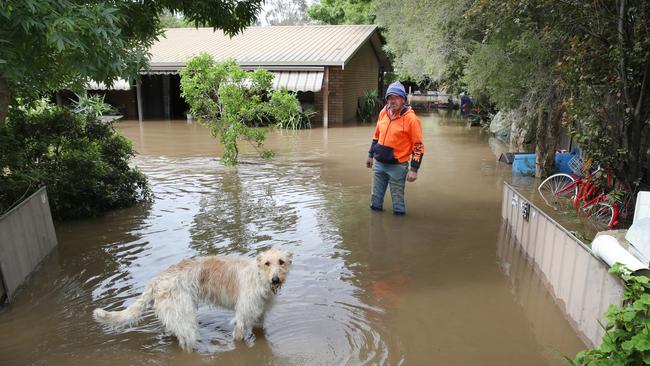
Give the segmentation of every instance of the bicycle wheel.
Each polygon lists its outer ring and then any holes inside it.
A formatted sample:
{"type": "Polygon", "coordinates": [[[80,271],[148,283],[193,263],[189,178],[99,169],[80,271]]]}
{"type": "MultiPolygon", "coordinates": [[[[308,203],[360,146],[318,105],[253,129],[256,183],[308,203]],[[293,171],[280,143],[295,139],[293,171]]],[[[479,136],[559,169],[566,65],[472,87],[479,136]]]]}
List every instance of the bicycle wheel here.
{"type": "Polygon", "coordinates": [[[604,202],[599,202],[592,206],[590,210],[588,218],[598,229],[603,230],[611,229],[611,225],[614,218],[614,211],[613,207],[609,204],[604,202]]]}
{"type": "Polygon", "coordinates": [[[571,199],[577,195],[578,191],[577,184],[574,184],[575,180],[572,176],[564,173],[559,173],[550,176],[543,181],[538,187],[538,191],[542,197],[546,202],[550,202],[557,204],[560,197],[571,199]]]}

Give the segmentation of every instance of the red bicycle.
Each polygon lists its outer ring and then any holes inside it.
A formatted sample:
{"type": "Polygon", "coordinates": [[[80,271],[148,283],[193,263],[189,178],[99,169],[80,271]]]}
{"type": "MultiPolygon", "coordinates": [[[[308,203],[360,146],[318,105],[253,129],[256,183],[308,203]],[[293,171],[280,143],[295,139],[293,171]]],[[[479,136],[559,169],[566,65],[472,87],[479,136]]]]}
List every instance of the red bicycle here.
{"type": "MultiPolygon", "coordinates": [[[[564,204],[573,206],[581,216],[587,218],[599,229],[607,228],[611,229],[618,226],[621,209],[627,207],[629,203],[627,197],[632,197],[628,190],[619,185],[615,187],[611,174],[606,174],[599,168],[583,177],[561,173],[555,174],[548,177],[539,185],[538,190],[544,201],[551,205],[556,206],[564,204]]],[[[577,163],[572,165],[570,161],[570,167],[574,172],[583,170],[576,167],[577,163]]]]}

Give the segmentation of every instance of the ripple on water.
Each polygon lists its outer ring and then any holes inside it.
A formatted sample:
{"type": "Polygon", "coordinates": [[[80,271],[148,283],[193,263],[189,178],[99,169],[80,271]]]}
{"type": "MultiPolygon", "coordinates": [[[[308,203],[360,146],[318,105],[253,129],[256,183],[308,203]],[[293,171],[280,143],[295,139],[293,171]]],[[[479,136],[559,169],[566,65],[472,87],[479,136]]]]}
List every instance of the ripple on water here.
{"type": "MultiPolygon", "coordinates": [[[[351,282],[339,249],[340,238],[327,210],[329,196],[319,179],[318,168],[279,163],[243,164],[235,168],[223,168],[212,158],[140,158],[136,163],[149,178],[156,198],[141,224],[128,230],[128,240],[108,244],[103,247],[105,260],[114,264],[108,270],[90,277],[84,283],[93,290],[93,302],[111,309],[120,308],[131,303],[152,277],[170,265],[193,255],[232,254],[250,257],[273,244],[294,251],[294,269],[265,321],[266,331],[254,334],[246,346],[270,363],[291,364],[307,360],[311,364],[383,364],[387,358],[388,348],[382,338],[383,331],[374,325],[369,314],[380,311],[365,304],[356,297],[360,290],[351,282]]],[[[219,353],[224,357],[242,347],[232,343],[232,311],[203,306],[199,308],[200,340],[196,350],[205,357],[219,353]]],[[[125,332],[102,330],[104,340],[116,339],[110,346],[118,348],[138,342],[147,350],[166,353],[178,349],[173,340],[160,334],[160,323],[149,314],[143,323],[125,332]]]]}

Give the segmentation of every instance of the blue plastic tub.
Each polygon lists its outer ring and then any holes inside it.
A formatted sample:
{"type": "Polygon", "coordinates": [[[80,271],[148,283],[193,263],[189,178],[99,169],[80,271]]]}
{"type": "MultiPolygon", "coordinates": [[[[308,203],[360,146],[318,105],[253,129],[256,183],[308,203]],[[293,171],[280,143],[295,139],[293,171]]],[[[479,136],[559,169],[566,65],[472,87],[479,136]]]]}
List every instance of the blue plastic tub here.
{"type": "Polygon", "coordinates": [[[568,162],[577,154],[573,153],[556,153],[555,156],[555,172],[558,173],[562,173],[571,174],[573,173],[568,164],[568,162]]]}
{"type": "Polygon", "coordinates": [[[534,175],[536,166],[535,161],[535,156],[534,152],[529,154],[515,154],[514,159],[512,166],[512,170],[513,174],[534,175]]]}
{"type": "MultiPolygon", "coordinates": [[[[514,158],[512,170],[514,174],[531,175],[535,175],[535,153],[520,153],[514,155],[514,158]]],[[[559,173],[574,174],[569,166],[569,162],[576,154],[580,154],[577,149],[570,153],[555,153],[555,173],[559,173]]]]}

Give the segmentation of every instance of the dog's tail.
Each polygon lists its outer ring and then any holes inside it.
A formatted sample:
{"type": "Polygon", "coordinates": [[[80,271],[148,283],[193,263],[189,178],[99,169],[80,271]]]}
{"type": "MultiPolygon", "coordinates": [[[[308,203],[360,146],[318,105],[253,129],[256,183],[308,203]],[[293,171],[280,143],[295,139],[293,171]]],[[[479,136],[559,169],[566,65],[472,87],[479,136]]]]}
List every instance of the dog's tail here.
{"type": "Polygon", "coordinates": [[[148,288],[135,302],[122,311],[108,311],[98,308],[93,311],[93,317],[97,322],[117,328],[127,327],[138,323],[142,315],[148,304],[152,299],[152,290],[148,288]]]}

